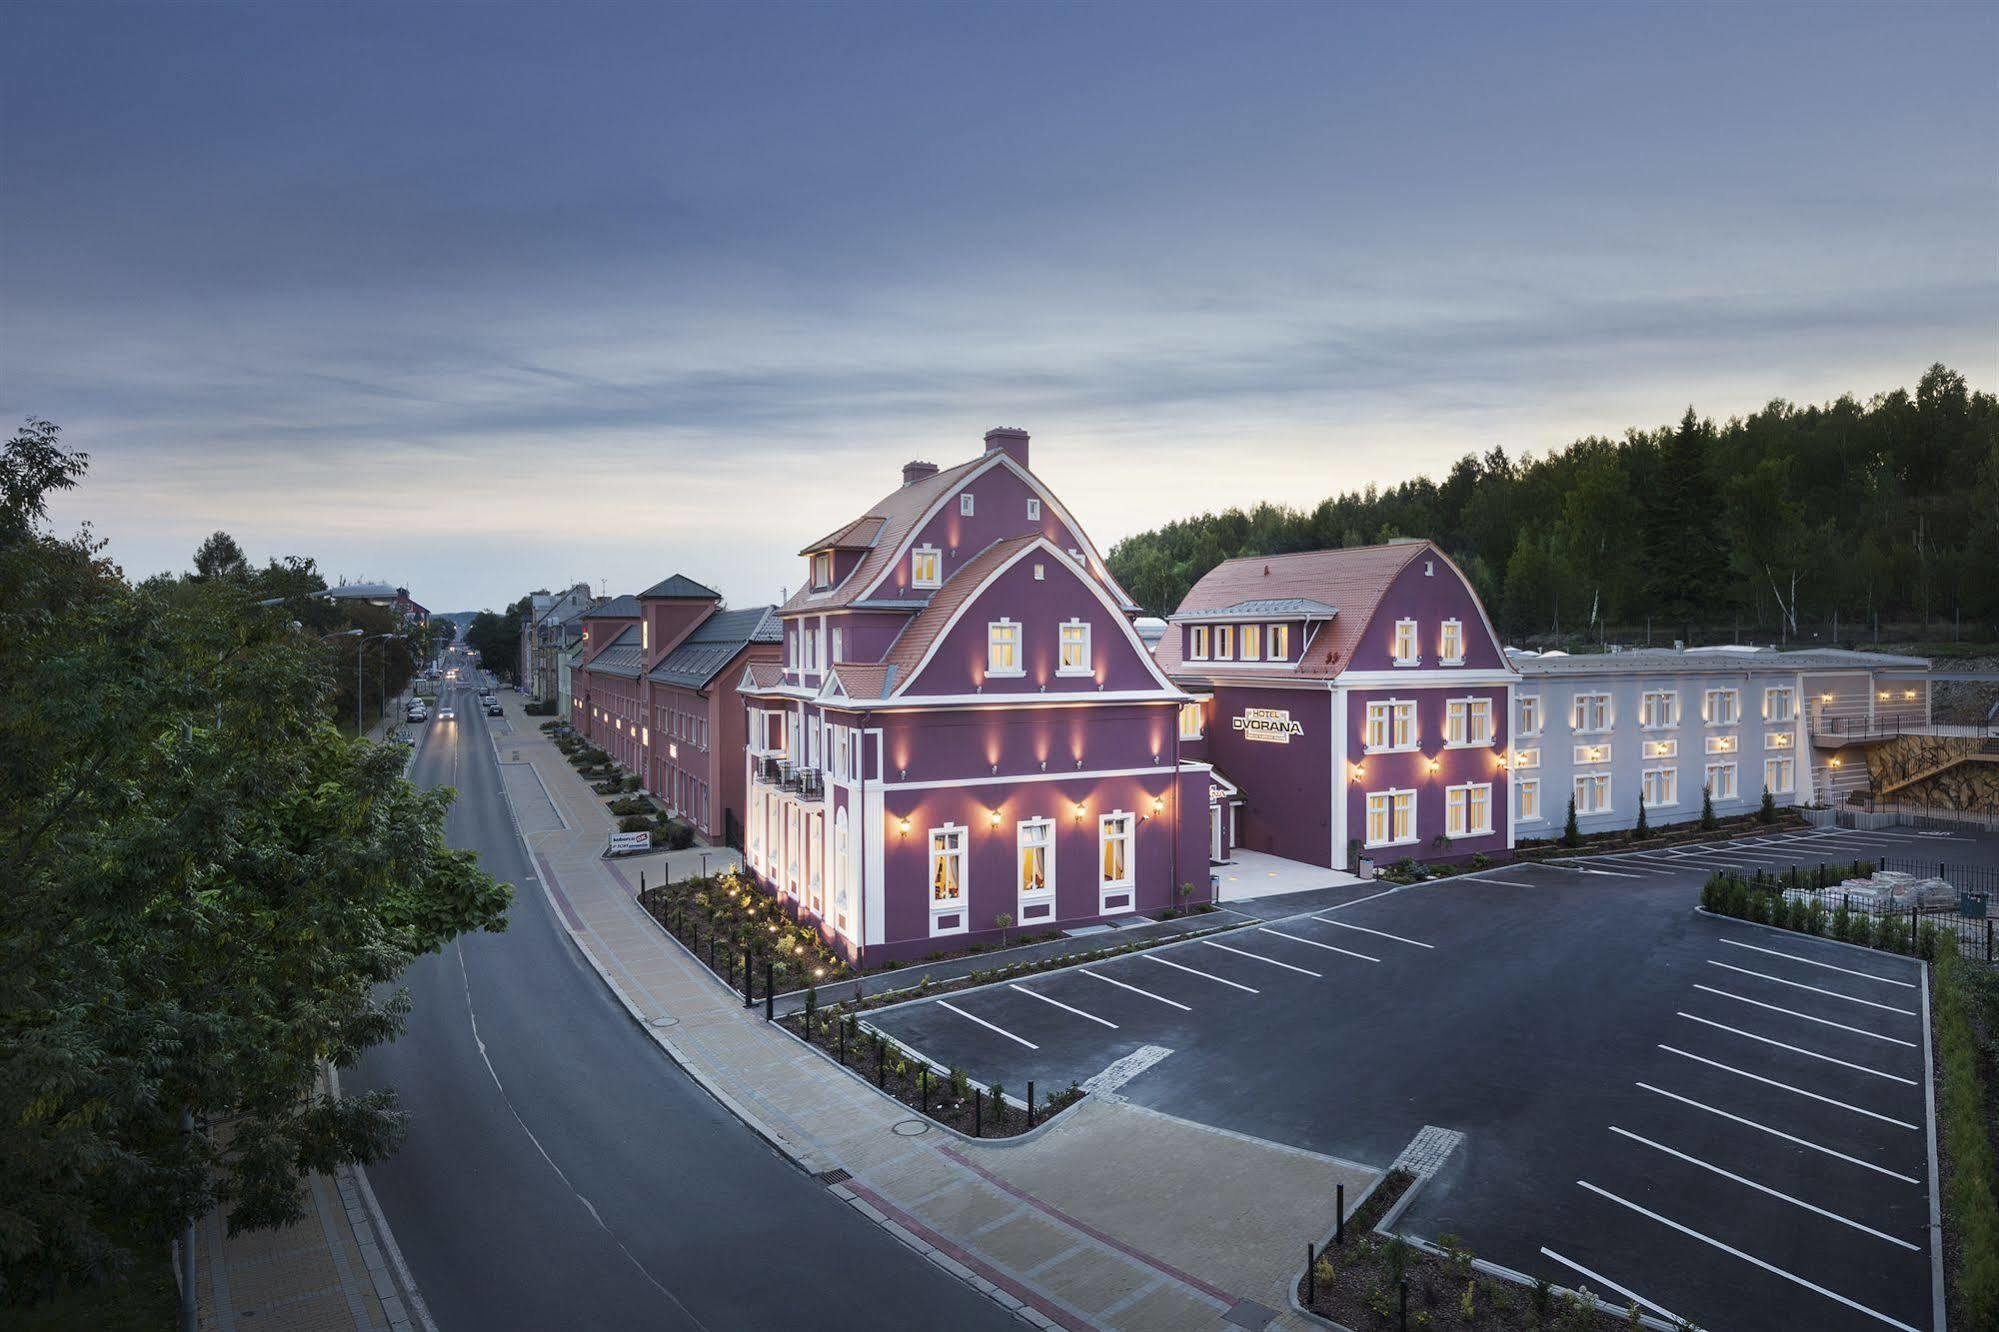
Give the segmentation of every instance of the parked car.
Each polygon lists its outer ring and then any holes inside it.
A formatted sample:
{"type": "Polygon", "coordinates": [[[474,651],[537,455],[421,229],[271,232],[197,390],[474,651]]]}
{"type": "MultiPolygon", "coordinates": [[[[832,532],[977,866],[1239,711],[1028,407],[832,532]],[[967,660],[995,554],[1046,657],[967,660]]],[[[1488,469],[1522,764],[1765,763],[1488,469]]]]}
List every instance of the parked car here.
{"type": "Polygon", "coordinates": [[[413,705],[406,710],[406,722],[419,723],[427,720],[427,711],[422,705],[413,705]]]}
{"type": "Polygon", "coordinates": [[[504,715],[504,708],[497,699],[490,699],[487,704],[486,709],[486,715],[495,717],[504,715]]]}

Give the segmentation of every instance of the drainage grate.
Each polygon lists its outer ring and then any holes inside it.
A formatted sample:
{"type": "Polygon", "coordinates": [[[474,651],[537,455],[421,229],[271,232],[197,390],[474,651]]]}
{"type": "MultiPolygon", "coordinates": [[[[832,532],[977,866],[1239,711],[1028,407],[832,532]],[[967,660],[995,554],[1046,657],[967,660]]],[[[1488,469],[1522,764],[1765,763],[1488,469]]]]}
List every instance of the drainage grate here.
{"type": "Polygon", "coordinates": [[[843,1168],[836,1168],[817,1173],[814,1177],[827,1186],[842,1184],[849,1182],[852,1178],[851,1172],[843,1168]]]}

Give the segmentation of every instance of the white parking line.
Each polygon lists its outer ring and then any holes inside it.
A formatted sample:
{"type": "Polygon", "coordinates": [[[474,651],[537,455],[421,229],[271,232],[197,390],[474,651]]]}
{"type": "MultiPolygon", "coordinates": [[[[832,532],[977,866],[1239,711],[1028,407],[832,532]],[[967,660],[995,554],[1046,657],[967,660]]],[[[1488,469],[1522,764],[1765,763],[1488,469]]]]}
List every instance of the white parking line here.
{"type": "Polygon", "coordinates": [[[1114,1030],[1118,1029],[1116,1024],[1015,983],[1009,983],[1009,988],[1114,1030]]]}
{"type": "Polygon", "coordinates": [[[1846,968],[1794,954],[1744,943],[1735,940],[1723,939],[1725,944],[1784,958],[1903,988],[1916,989],[1915,983],[1875,975],[1854,969],[1846,968]]]}
{"type": "Polygon", "coordinates": [[[1399,887],[1372,894],[1368,896],[1342,903],[1336,904],[1326,910],[1338,910],[1357,905],[1399,892],[1399,887]]]}
{"type": "Polygon", "coordinates": [[[964,1010],[942,999],[937,1001],[940,1006],[1032,1050],[1038,1050],[1039,1046],[1009,1031],[964,1010]]]}
{"type": "Polygon", "coordinates": [[[1615,877],[1637,878],[1642,876],[1626,872],[1606,870],[1597,868],[1586,868],[1578,865],[1553,861],[1541,862],[1552,868],[1562,869],[1580,873],[1601,875],[1615,877]]]}
{"type": "Polygon", "coordinates": [[[1228,986],[1254,994],[1261,994],[1258,990],[1245,984],[1240,983],[1175,962],[1151,952],[1145,952],[1138,955],[1144,960],[1150,961],[1221,983],[1228,986]]]}
{"type": "Polygon", "coordinates": [[[1378,963],[1381,959],[1374,957],[1265,927],[1258,927],[1260,932],[1322,949],[1369,962],[1378,963]]]}
{"type": "Polygon", "coordinates": [[[1812,1015],[1696,983],[1694,988],[1709,994],[1727,998],[1822,1025],[1910,1048],[1916,1048],[1916,1042],[1869,1031],[1812,1015]]]}
{"type": "Polygon", "coordinates": [[[1860,1115],[1914,1131],[1920,1131],[1919,1126],[1753,1073],[1669,1046],[1660,1043],[1658,1048],[1691,1060],[1824,1103],[1847,1109],[1860,1115]]]}
{"type": "Polygon", "coordinates": [[[1709,964],[1743,974],[1857,1004],[1912,1017],[1919,1016],[1915,1011],[1845,995],[1829,990],[1746,969],[1711,959],[1709,964]]]}
{"type": "Polygon", "coordinates": [[[1614,1194],[1584,1180],[1578,1180],[1577,1184],[1602,1197],[1681,1233],[1745,1261],[1761,1269],[1812,1291],[1847,1307],[1905,1332],[1921,1332],[1921,1330],[1756,1257],[1614,1194]]]}
{"type": "Polygon", "coordinates": [[[1913,1087],[1919,1085],[1917,1080],[1889,1073],[1792,1045],[1695,1015],[1679,1011],[1678,1016],[1772,1046],[1913,1087]]]}
{"type": "Polygon", "coordinates": [[[1668,1098],[1799,1145],[1845,1161],[1851,1164],[1921,1187],[1922,1181],[1786,1132],[1639,1081],[1636,1086],[1668,1098]]]}
{"type": "Polygon", "coordinates": [[[1202,943],[1210,947],[1286,969],[1306,974],[1315,978],[1323,978],[1322,973],[1235,948],[1210,940],[1202,939],[1202,943]]]}
{"type": "Polygon", "coordinates": [[[1540,888],[1545,888],[1549,885],[1536,884],[1492,878],[1479,875],[1462,876],[1465,880],[1502,886],[1531,889],[1540,888]]]}
{"type": "Polygon", "coordinates": [[[1322,915],[1314,915],[1312,919],[1337,927],[1370,934],[1428,949],[1434,949],[1434,945],[1381,931],[1328,919],[1322,915]]]}
{"type": "Polygon", "coordinates": [[[1080,968],[1079,973],[1147,997],[1188,1012],[1193,1011],[1189,1005],[1172,1000],[1135,986],[1085,968],[1080,968]]]}
{"type": "Polygon", "coordinates": [[[1617,1293],[1677,1325],[1689,1327],[1693,1325],[1663,1307],[1643,1297],[1594,1271],[1544,1246],[1539,1249],[1541,1254],[1573,1270],[1601,1286],[1617,1293]]]}

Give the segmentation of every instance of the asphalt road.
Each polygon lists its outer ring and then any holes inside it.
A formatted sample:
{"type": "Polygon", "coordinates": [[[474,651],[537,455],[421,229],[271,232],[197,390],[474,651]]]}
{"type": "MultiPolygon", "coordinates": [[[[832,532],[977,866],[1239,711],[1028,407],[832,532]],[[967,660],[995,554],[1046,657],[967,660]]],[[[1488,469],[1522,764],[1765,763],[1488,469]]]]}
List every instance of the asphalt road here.
{"type": "Polygon", "coordinates": [[[393,1085],[412,1119],[404,1148],[368,1175],[437,1325],[445,1331],[566,1328],[1015,1327],[999,1307],[942,1273],[836,1200],[718,1105],[638,1030],[560,933],[508,817],[485,717],[471,688],[448,685],[441,701],[456,705],[455,722],[425,722],[412,775],[419,783],[459,788],[446,830],[452,845],[477,850],[488,871],[518,886],[509,930],[464,938],[439,955],[421,959],[404,978],[414,1003],[405,1037],[369,1052],[344,1081],[349,1090],[393,1085]]]}

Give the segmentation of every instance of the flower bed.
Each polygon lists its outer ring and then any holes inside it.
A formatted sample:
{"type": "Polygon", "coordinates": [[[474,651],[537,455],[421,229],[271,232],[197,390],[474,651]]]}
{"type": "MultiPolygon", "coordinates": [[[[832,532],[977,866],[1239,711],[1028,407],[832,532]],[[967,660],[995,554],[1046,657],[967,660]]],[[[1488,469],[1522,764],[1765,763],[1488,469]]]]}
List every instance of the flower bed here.
{"type": "Polygon", "coordinates": [[[642,907],[733,988],[742,988],[743,957],[751,959],[751,995],[762,997],[768,984],[780,993],[806,985],[830,983],[853,974],[845,959],[825,947],[814,929],[788,920],[768,896],[731,872],[707,878],[696,877],[647,889],[639,898],[642,907]]]}
{"type": "Polygon", "coordinates": [[[1642,839],[1633,836],[1634,830],[1616,830],[1582,835],[1575,845],[1566,844],[1560,836],[1518,842],[1514,852],[1515,860],[1531,860],[1651,849],[1701,842],[1725,841],[1736,836],[1758,835],[1810,826],[1796,807],[1785,807],[1768,821],[1757,812],[1718,819],[1714,828],[1703,830],[1695,820],[1649,831],[1642,839]]]}
{"type": "Polygon", "coordinates": [[[820,1011],[809,991],[807,1010],[781,1020],[786,1028],[933,1121],[973,1137],[1008,1137],[1027,1132],[1082,1099],[1085,1093],[1075,1084],[1050,1093],[1037,1090],[1031,1082],[1021,1090],[1017,1104],[997,1082],[982,1091],[961,1068],[941,1072],[906,1052],[885,1036],[862,1030],[853,1009],[820,1011]]]}
{"type": "Polygon", "coordinates": [[[1639,1326],[1636,1305],[1620,1315],[1604,1311],[1591,1290],[1559,1291],[1544,1279],[1527,1288],[1477,1269],[1474,1256],[1451,1235],[1440,1236],[1436,1254],[1396,1236],[1383,1238],[1372,1229],[1415,1181],[1407,1171],[1392,1170],[1346,1224],[1347,1243],[1326,1248],[1297,1283],[1298,1304],[1319,1316],[1362,1332],[1378,1329],[1464,1329],[1468,1332],[1597,1332],[1639,1326]],[[1406,1298],[1407,1322],[1401,1321],[1406,1298]]]}

